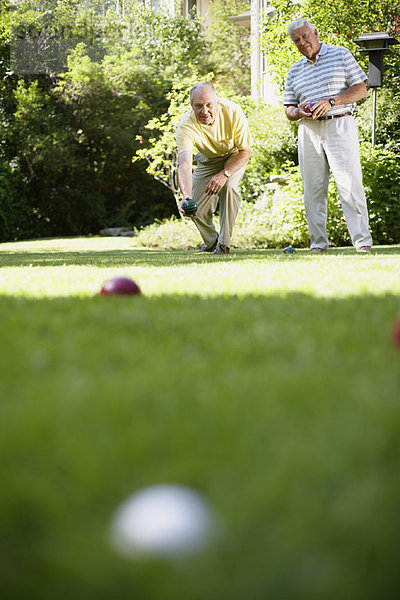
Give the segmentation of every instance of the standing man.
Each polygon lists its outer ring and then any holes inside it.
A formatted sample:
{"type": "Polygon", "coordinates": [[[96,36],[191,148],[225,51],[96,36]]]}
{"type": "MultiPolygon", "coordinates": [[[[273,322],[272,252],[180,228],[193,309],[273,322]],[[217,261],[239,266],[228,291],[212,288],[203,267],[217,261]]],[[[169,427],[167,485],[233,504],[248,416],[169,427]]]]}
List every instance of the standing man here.
{"type": "Polygon", "coordinates": [[[177,128],[176,137],[179,163],[178,168],[179,185],[183,198],[178,208],[183,215],[182,202],[191,198],[196,201],[198,208],[196,214],[192,217],[204,241],[200,251],[216,254],[228,254],[230,250],[232,232],[241,200],[239,184],[251,154],[250,148],[252,140],[247,120],[240,107],[235,103],[218,97],[212,85],[208,83],[199,83],[194,86],[190,92],[191,109],[182,118],[177,128]],[[213,225],[213,214],[220,199],[220,234],[213,225]],[[198,150],[196,170],[192,174],[193,146],[198,150]]]}
{"type": "Polygon", "coordinates": [[[284,94],[284,102],[288,119],[294,121],[301,119],[298,132],[298,142],[299,164],[304,186],[304,201],[310,237],[311,252],[318,253],[326,251],[329,245],[326,230],[329,171],[333,174],[350,236],[358,253],[369,253],[372,245],[365,194],[363,190],[357,126],[352,115],[356,102],[366,96],[365,74],[349,51],[343,47],[328,46],[319,40],[316,28],[306,19],[298,19],[289,25],[288,34],[303,57],[289,69],[284,94]]]}

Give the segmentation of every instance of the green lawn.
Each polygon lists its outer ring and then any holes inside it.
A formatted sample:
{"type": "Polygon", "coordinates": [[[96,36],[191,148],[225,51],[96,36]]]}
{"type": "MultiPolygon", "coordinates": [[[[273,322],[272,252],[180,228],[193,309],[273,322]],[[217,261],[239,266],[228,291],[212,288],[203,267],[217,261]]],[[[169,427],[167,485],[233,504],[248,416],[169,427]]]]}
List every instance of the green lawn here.
{"type": "Polygon", "coordinates": [[[287,256],[280,250],[238,251],[220,257],[180,251],[165,252],[136,248],[131,238],[86,238],[0,244],[0,309],[1,313],[0,412],[1,483],[0,504],[2,595],[6,600],[387,600],[398,599],[400,548],[400,350],[392,345],[391,334],[400,306],[400,246],[374,248],[372,256],[357,256],[351,248],[333,249],[326,255],[310,256],[304,249],[287,256]],[[187,485],[206,496],[224,523],[224,536],[205,554],[184,562],[130,561],[116,554],[109,542],[109,523],[116,508],[131,493],[147,485],[167,482],[187,485]],[[142,287],[142,297],[103,297],[99,293],[103,281],[116,275],[130,276],[142,287]]]}

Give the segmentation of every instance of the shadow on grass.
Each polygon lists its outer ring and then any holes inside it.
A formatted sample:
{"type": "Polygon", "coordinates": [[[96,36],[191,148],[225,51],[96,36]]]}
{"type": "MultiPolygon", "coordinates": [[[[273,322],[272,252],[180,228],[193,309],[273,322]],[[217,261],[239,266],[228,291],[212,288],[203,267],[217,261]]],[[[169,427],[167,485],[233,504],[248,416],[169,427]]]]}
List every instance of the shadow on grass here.
{"type": "MultiPolygon", "coordinates": [[[[269,249],[251,250],[233,249],[229,256],[220,256],[216,257],[206,253],[200,253],[196,250],[151,250],[144,248],[133,248],[116,250],[61,251],[53,250],[49,252],[43,251],[34,252],[30,251],[0,252],[0,266],[9,267],[39,266],[43,267],[76,265],[77,266],[119,267],[136,266],[173,266],[189,264],[201,264],[218,261],[261,261],[273,259],[286,260],[296,260],[310,257],[308,249],[297,249],[295,254],[286,255],[282,249],[269,249]]],[[[371,256],[400,256],[400,246],[386,246],[374,247],[371,256]]],[[[356,256],[354,249],[350,247],[343,248],[333,248],[325,255],[311,258],[322,259],[327,256],[356,256]]],[[[363,259],[368,258],[362,255],[363,259]]]]}

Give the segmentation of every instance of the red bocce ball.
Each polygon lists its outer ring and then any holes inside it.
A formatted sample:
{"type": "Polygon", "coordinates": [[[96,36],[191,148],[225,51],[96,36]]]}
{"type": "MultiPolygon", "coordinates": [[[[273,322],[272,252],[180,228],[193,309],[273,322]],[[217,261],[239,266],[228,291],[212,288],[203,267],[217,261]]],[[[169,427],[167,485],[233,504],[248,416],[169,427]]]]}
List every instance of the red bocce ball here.
{"type": "Polygon", "coordinates": [[[138,285],[132,280],[126,277],[115,277],[110,279],[104,283],[101,289],[101,295],[140,295],[141,291],[138,285]]]}

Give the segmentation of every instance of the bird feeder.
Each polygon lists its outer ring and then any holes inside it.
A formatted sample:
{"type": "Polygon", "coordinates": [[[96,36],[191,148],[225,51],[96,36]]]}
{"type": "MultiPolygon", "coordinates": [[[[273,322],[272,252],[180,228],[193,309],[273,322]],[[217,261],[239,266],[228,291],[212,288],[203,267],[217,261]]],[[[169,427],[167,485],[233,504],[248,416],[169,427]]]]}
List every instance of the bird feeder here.
{"type": "Polygon", "coordinates": [[[360,47],[359,50],[362,53],[368,53],[369,61],[368,84],[373,90],[373,115],[372,138],[372,145],[375,145],[376,102],[376,88],[382,87],[383,75],[383,56],[385,52],[389,50],[391,45],[398,44],[398,40],[386,32],[375,32],[371,33],[363,33],[360,37],[352,40],[360,47]]]}

